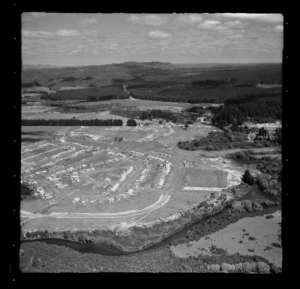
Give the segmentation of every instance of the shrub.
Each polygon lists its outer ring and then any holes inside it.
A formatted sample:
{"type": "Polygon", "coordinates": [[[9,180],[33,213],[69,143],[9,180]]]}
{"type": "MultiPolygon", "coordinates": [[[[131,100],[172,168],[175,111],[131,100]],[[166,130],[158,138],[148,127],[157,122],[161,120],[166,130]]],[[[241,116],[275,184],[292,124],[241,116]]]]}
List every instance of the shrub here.
{"type": "Polygon", "coordinates": [[[128,119],[127,122],[127,126],[136,126],[137,124],[135,120],[133,119],[128,119]]]}
{"type": "Polygon", "coordinates": [[[248,184],[248,185],[252,185],[251,186],[255,184],[255,180],[253,176],[251,174],[249,170],[247,169],[244,174],[242,178],[242,181],[248,184]]]}

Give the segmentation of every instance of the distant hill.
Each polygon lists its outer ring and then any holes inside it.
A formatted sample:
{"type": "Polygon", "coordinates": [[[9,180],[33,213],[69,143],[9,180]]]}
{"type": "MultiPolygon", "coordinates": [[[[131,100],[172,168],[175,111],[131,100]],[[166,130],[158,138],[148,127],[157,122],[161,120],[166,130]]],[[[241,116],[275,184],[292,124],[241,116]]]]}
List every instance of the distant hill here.
{"type": "Polygon", "coordinates": [[[22,67],[23,70],[34,69],[39,69],[54,68],[58,68],[61,66],[57,66],[48,64],[39,64],[35,65],[31,64],[23,64],[22,67]]]}
{"type": "Polygon", "coordinates": [[[123,83],[140,75],[147,74],[156,74],[161,73],[162,70],[168,70],[176,68],[174,64],[167,62],[124,62],[124,63],[104,65],[83,66],[73,67],[60,67],[52,65],[24,65],[22,73],[22,88],[35,86],[34,83],[37,82],[41,86],[51,87],[53,89],[58,89],[62,87],[69,87],[70,83],[75,87],[91,87],[107,85],[116,83],[113,79],[118,79],[119,83],[123,83]]]}
{"type": "Polygon", "coordinates": [[[169,62],[160,62],[156,61],[148,62],[140,62],[131,61],[127,62],[101,65],[70,67],[51,67],[46,68],[41,65],[37,67],[29,69],[22,70],[22,91],[42,88],[40,87],[45,87],[52,91],[64,90],[69,89],[69,93],[76,96],[80,93],[84,94],[82,89],[78,91],[70,90],[73,88],[86,88],[86,92],[88,93],[95,89],[94,93],[99,93],[98,97],[103,92],[99,88],[105,86],[110,86],[112,90],[117,89],[123,90],[122,85],[127,85],[132,97],[142,99],[151,100],[174,101],[188,101],[191,103],[212,102],[221,103],[228,98],[241,97],[247,95],[259,95],[277,98],[282,93],[280,86],[282,82],[281,64],[173,64],[169,62]],[[268,84],[272,88],[257,87],[258,84],[268,84]]]}

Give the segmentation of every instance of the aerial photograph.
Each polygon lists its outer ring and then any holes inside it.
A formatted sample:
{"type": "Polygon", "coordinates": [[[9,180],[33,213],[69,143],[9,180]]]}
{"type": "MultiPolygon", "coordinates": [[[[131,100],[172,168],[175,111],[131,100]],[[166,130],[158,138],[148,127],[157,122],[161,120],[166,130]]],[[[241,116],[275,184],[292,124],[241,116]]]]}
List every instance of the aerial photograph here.
{"type": "Polygon", "coordinates": [[[276,274],[282,273],[282,116],[283,14],[219,13],[175,13],[169,14],[24,12],[21,16],[21,47],[22,55],[21,90],[21,134],[20,235],[19,268],[22,273],[99,273],[104,272],[276,274]]]}

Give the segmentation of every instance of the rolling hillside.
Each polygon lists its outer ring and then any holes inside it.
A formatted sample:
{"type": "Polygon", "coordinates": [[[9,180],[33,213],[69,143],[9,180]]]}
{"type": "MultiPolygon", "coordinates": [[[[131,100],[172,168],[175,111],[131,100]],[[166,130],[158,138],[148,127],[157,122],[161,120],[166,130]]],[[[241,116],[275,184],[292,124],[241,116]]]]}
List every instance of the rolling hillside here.
{"type": "MultiPolygon", "coordinates": [[[[22,86],[23,90],[41,87],[46,87],[55,91],[73,87],[85,89],[97,88],[104,86],[111,86],[121,89],[125,83],[128,89],[135,98],[151,100],[173,101],[198,103],[199,102],[222,102],[229,98],[250,95],[281,95],[281,65],[279,64],[205,64],[174,64],[166,62],[123,62],[125,63],[96,66],[74,67],[34,69],[24,69],[22,75],[22,86]],[[265,86],[258,84],[268,84],[265,86]]],[[[71,93],[76,94],[76,99],[81,98],[75,90],[68,93],[68,98],[72,99],[71,93]]],[[[81,96],[86,99],[87,91],[81,96]]]]}

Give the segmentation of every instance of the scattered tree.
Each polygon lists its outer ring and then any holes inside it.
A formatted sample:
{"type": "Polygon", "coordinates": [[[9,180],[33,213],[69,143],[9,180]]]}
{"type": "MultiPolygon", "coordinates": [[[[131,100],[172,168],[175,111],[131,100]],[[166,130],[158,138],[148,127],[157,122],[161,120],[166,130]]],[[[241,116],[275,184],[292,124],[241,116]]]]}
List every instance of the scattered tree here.
{"type": "Polygon", "coordinates": [[[255,184],[255,180],[253,176],[251,174],[249,170],[247,169],[244,174],[242,178],[242,181],[248,184],[248,185],[252,185],[251,186],[255,184]]]}
{"type": "Polygon", "coordinates": [[[274,136],[274,138],[275,136],[274,141],[280,144],[282,143],[282,128],[276,128],[274,136]]]}
{"type": "Polygon", "coordinates": [[[264,127],[261,127],[258,132],[257,136],[260,136],[264,138],[268,136],[269,133],[268,132],[264,127]]]}
{"type": "Polygon", "coordinates": [[[135,120],[133,119],[128,119],[127,122],[127,126],[136,126],[137,124],[135,120]]]}

